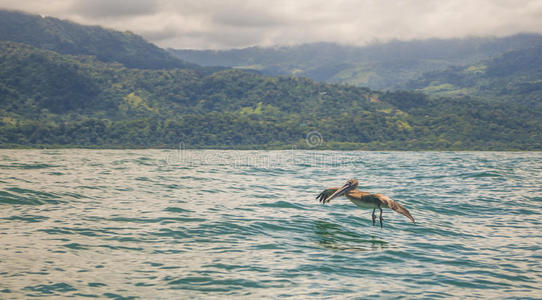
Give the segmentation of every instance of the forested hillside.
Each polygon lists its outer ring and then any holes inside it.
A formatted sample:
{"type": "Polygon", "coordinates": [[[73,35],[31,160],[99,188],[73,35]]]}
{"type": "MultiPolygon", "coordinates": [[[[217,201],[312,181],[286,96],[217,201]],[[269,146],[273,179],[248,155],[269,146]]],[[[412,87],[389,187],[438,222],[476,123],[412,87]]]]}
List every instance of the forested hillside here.
{"type": "MultiPolygon", "coordinates": [[[[305,78],[291,77],[274,77],[232,69],[217,70],[185,65],[181,68],[149,68],[137,67],[116,58],[109,60],[83,51],[72,55],[45,47],[35,42],[0,41],[0,146],[5,147],[176,147],[181,142],[187,147],[220,148],[269,148],[312,147],[303,140],[309,132],[319,132],[324,142],[318,148],[398,150],[414,149],[433,150],[451,149],[456,150],[542,150],[542,113],[523,101],[494,103],[467,97],[441,98],[431,97],[419,92],[381,92],[355,86],[320,83],[305,78]]],[[[81,48],[89,47],[81,40],[81,48]]]]}
{"type": "Polygon", "coordinates": [[[171,53],[184,60],[206,66],[224,66],[256,70],[269,75],[291,75],[311,78],[316,81],[336,83],[345,83],[377,89],[395,89],[427,72],[444,70],[451,66],[470,64],[497,56],[507,52],[542,45],[542,36],[533,34],[522,34],[501,38],[434,39],[409,41],[394,41],[383,43],[374,43],[361,47],[347,46],[330,43],[319,43],[285,47],[275,47],[267,48],[255,47],[227,50],[192,50],[170,49],[171,53]]]}
{"type": "Polygon", "coordinates": [[[470,65],[453,67],[443,71],[427,73],[415,80],[410,81],[404,88],[415,89],[434,95],[445,96],[469,96],[494,102],[507,103],[512,106],[519,103],[528,106],[532,109],[542,110],[542,46],[535,46],[526,49],[511,51],[492,59],[479,62],[470,65]]]}
{"type": "Polygon", "coordinates": [[[0,40],[24,43],[43,49],[51,50],[62,54],[83,55],[91,55],[104,62],[118,62],[128,67],[150,69],[196,67],[174,57],[166,51],[146,41],[141,37],[130,32],[121,32],[107,29],[97,26],[83,26],[72,22],[50,17],[43,17],[19,12],[0,10],[0,40]]]}

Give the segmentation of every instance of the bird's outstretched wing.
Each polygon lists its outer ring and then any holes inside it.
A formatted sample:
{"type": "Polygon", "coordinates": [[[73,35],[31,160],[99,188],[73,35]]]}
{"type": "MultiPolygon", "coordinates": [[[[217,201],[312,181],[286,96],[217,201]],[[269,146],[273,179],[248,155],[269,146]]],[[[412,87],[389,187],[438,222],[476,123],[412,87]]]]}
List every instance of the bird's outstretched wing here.
{"type": "Polygon", "coordinates": [[[324,204],[330,202],[326,200],[340,188],[334,187],[332,188],[330,188],[326,189],[319,194],[316,198],[317,199],[322,203],[324,204]]]}
{"type": "Polygon", "coordinates": [[[380,194],[371,194],[370,196],[376,197],[382,204],[385,208],[386,206],[389,208],[405,216],[410,219],[413,223],[416,223],[414,219],[408,210],[404,207],[390,198],[384,195],[380,194]]]}

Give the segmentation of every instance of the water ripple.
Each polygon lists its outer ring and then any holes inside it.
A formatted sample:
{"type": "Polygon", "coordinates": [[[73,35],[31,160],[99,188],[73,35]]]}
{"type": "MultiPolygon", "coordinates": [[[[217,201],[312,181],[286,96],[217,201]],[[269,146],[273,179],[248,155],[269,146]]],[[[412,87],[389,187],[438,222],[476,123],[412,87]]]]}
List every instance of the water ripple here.
{"type": "Polygon", "coordinates": [[[173,150],[67,150],[1,150],[0,159],[0,298],[104,298],[121,299],[257,297],[331,298],[539,298],[542,293],[542,153],[444,152],[353,152],[184,150],[180,155],[173,150]],[[416,226],[400,215],[385,209],[384,228],[372,225],[370,210],[358,209],[346,200],[337,199],[328,205],[321,205],[313,197],[327,186],[339,186],[348,178],[359,178],[361,189],[384,193],[409,208],[417,222],[416,226]]]}

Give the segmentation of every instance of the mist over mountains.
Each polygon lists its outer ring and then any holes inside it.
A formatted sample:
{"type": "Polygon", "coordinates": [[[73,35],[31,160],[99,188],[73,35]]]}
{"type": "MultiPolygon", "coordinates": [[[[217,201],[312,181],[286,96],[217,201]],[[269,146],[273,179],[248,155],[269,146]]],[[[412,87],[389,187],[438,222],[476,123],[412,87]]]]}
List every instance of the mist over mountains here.
{"type": "Polygon", "coordinates": [[[373,43],[364,47],[348,46],[331,43],[318,43],[295,46],[262,48],[255,47],[227,50],[193,50],[169,49],[170,53],[186,61],[204,66],[225,66],[237,68],[257,70],[265,74],[274,76],[285,75],[308,77],[316,81],[336,83],[345,83],[377,89],[399,89],[408,81],[418,78],[427,72],[442,71],[451,66],[466,65],[493,58],[508,52],[542,45],[542,36],[537,34],[519,34],[503,38],[487,37],[456,39],[436,39],[405,41],[395,41],[384,43],[373,43]]]}

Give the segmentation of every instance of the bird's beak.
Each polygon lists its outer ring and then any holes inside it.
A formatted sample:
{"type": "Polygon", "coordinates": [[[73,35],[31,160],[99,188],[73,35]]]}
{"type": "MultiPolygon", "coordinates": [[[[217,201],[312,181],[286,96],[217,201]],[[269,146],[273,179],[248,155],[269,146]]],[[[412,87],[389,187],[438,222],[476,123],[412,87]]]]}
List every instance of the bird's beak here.
{"type": "Polygon", "coordinates": [[[334,193],[327,199],[325,200],[328,201],[328,202],[335,198],[343,195],[347,192],[352,188],[352,185],[349,183],[348,183],[344,185],[344,186],[339,189],[334,193]]]}

